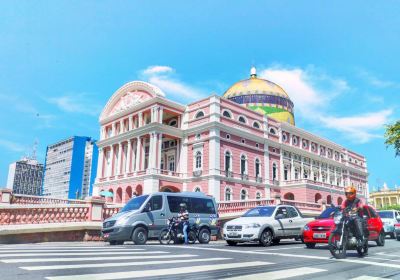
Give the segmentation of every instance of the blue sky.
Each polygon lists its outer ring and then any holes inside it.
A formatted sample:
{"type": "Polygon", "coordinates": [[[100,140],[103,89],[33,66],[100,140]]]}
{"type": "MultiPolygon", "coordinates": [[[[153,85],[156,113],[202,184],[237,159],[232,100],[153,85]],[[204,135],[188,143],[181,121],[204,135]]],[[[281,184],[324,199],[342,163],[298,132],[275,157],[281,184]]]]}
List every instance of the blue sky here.
{"type": "Polygon", "coordinates": [[[397,71],[400,64],[400,4],[395,1],[376,2],[372,1],[336,1],[332,4],[318,1],[94,1],[2,1],[0,12],[0,141],[0,186],[6,184],[9,163],[29,153],[35,140],[39,142],[38,159],[44,161],[46,146],[71,135],[99,136],[98,115],[110,96],[127,81],[142,79],[155,83],[173,100],[184,103],[215,93],[222,94],[233,83],[248,76],[250,67],[255,64],[260,75],[280,84],[295,102],[296,125],[366,156],[370,173],[369,182],[371,188],[387,182],[389,186],[400,185],[400,158],[394,158],[394,151],[384,146],[383,125],[400,119],[400,76],[397,71]]]}

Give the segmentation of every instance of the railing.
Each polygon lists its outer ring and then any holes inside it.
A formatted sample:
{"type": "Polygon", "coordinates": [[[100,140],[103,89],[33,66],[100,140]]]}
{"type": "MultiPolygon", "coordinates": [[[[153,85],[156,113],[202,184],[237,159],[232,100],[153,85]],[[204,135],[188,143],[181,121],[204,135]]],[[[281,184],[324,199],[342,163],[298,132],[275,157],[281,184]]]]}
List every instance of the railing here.
{"type": "Polygon", "coordinates": [[[104,206],[102,216],[103,220],[104,220],[114,215],[115,214],[117,214],[121,208],[122,207],[118,207],[107,205],[105,205],[105,208],[104,206]]]}
{"type": "Polygon", "coordinates": [[[281,204],[283,204],[292,205],[297,207],[301,210],[309,210],[318,211],[322,211],[322,205],[317,203],[304,202],[291,200],[283,200],[285,199],[281,200],[281,204]]]}
{"type": "Polygon", "coordinates": [[[35,196],[18,194],[14,194],[11,203],[14,204],[25,204],[23,205],[32,204],[86,204],[85,200],[62,199],[61,199],[42,196],[35,196]]]}
{"type": "Polygon", "coordinates": [[[33,206],[24,205],[22,208],[19,204],[18,206],[0,207],[0,225],[34,224],[56,223],[79,222],[85,222],[90,220],[89,215],[90,205],[76,205],[54,206],[56,205],[48,206],[33,206]]]}
{"type": "Polygon", "coordinates": [[[256,200],[236,201],[222,201],[218,203],[218,214],[238,213],[242,212],[254,207],[262,205],[272,205],[274,204],[274,200],[270,199],[254,199],[256,200]]]}
{"type": "Polygon", "coordinates": [[[312,180],[308,179],[301,179],[297,180],[283,181],[281,183],[282,186],[287,186],[299,184],[309,184],[313,185],[322,186],[328,188],[333,188],[339,190],[343,190],[343,186],[339,186],[332,184],[312,180]]]}

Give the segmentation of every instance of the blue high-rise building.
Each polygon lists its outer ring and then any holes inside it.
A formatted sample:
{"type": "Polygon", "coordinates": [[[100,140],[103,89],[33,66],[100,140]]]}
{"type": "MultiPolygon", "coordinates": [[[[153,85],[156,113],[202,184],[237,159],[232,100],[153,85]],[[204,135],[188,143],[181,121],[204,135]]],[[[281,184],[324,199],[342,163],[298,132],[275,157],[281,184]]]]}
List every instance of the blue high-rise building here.
{"type": "Polygon", "coordinates": [[[63,199],[75,199],[84,198],[92,195],[92,189],[95,181],[97,170],[98,149],[94,141],[91,137],[74,136],[69,138],[48,146],[46,153],[45,169],[42,192],[44,196],[50,196],[63,199]]]}

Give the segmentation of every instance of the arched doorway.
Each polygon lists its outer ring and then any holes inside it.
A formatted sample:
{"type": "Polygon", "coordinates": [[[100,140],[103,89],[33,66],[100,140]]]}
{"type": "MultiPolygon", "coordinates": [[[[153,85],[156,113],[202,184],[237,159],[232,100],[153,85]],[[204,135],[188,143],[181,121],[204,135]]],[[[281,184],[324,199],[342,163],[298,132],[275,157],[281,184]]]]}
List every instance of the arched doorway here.
{"type": "Polygon", "coordinates": [[[329,196],[328,194],[327,199],[326,201],[329,206],[332,202],[332,198],[330,194],[329,196]]]}
{"type": "Polygon", "coordinates": [[[340,197],[338,197],[337,202],[338,205],[341,205],[343,203],[343,199],[340,197]]]}
{"type": "Polygon", "coordinates": [[[294,200],[295,196],[294,198],[294,194],[289,192],[290,193],[286,193],[284,196],[284,199],[287,200],[294,200]]]}
{"type": "Polygon", "coordinates": [[[315,203],[316,203],[320,202],[318,201],[321,200],[322,197],[320,193],[316,193],[318,194],[315,194],[315,203]]]}
{"type": "Polygon", "coordinates": [[[134,195],[138,196],[142,195],[143,191],[143,189],[141,185],[138,185],[135,190],[135,192],[136,194],[134,195]]]}
{"type": "Polygon", "coordinates": [[[133,187],[129,186],[126,188],[126,192],[125,201],[126,202],[132,198],[132,188],[133,187]]]}
{"type": "Polygon", "coordinates": [[[180,192],[179,189],[175,188],[177,187],[169,186],[164,186],[166,187],[162,187],[160,190],[160,192],[180,192]]]}
{"type": "Polygon", "coordinates": [[[108,202],[111,202],[112,204],[114,197],[114,193],[113,189],[109,189],[109,192],[113,194],[112,196],[106,198],[107,203],[108,202]]]}
{"type": "Polygon", "coordinates": [[[117,203],[121,203],[122,201],[122,189],[123,188],[119,187],[116,192],[116,196],[115,201],[117,203]]]}

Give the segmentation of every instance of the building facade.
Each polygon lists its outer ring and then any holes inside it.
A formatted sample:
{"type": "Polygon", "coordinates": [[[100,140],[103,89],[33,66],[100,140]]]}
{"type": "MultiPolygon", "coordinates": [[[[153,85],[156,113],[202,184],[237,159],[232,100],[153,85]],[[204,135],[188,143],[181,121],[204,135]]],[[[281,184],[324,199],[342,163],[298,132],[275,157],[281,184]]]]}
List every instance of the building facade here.
{"type": "Polygon", "coordinates": [[[373,192],[370,193],[369,198],[369,202],[379,209],[384,207],[396,205],[400,205],[400,188],[390,189],[388,188],[386,184],[385,184],[383,188],[380,190],[373,192]]]}
{"type": "Polygon", "coordinates": [[[352,184],[356,186],[361,197],[366,198],[368,187],[366,158],[339,145],[295,126],[294,105],[285,91],[273,82],[257,78],[256,72],[253,68],[250,78],[236,83],[221,96],[214,95],[187,105],[182,105],[167,99],[162,91],[155,86],[139,81],[127,83],[114,93],[101,113],[100,119],[99,162],[94,194],[107,190],[114,193],[113,201],[118,203],[127,201],[134,191],[138,194],[160,191],[200,191],[215,197],[217,201],[233,201],[279,197],[290,200],[321,203],[324,199],[327,203],[341,203],[344,198],[344,186],[352,184]]]}
{"type": "Polygon", "coordinates": [[[43,195],[64,199],[71,199],[84,198],[92,195],[92,190],[96,175],[97,170],[98,152],[95,141],[88,137],[75,136],[54,144],[47,147],[46,156],[44,181],[43,182],[43,195]]]}
{"type": "Polygon", "coordinates": [[[14,194],[19,194],[40,196],[43,178],[43,164],[38,163],[37,161],[33,159],[24,158],[20,160],[10,164],[7,182],[7,188],[12,189],[14,194]]]}

